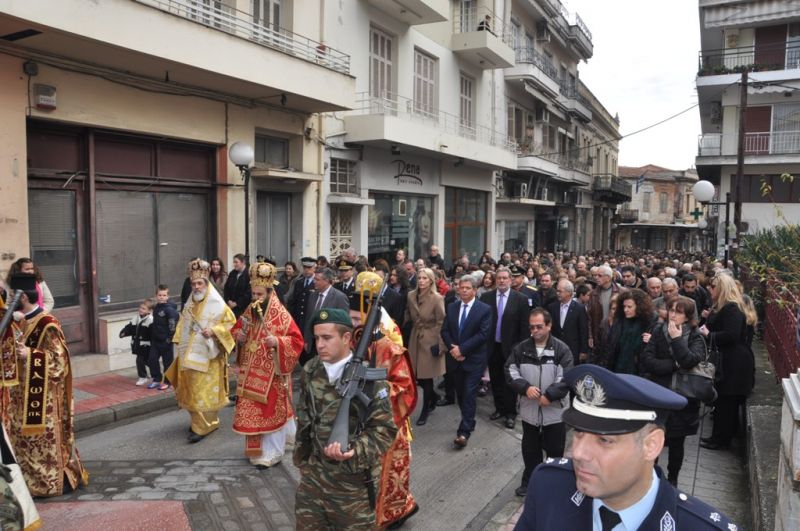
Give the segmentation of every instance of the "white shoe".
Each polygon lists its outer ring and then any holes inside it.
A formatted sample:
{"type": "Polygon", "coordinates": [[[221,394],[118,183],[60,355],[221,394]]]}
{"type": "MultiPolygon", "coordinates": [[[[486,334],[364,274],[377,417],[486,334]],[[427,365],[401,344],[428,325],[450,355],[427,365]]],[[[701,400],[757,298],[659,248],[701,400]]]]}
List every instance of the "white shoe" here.
{"type": "Polygon", "coordinates": [[[139,378],[136,382],[135,386],[142,386],[147,385],[150,381],[150,379],[148,378],[139,378]]]}

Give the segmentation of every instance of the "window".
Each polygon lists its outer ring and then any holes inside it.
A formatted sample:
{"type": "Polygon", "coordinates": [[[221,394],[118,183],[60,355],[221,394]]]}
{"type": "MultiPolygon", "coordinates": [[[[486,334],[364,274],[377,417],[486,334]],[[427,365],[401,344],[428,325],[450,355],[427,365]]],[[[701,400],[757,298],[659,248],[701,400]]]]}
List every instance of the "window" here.
{"type": "Polygon", "coordinates": [[[471,78],[462,74],[460,78],[460,123],[462,128],[474,128],[474,99],[473,92],[474,80],[471,78]]]}
{"type": "Polygon", "coordinates": [[[282,0],[253,0],[252,4],[253,16],[255,23],[279,33],[281,27],[281,8],[282,0]]]}
{"type": "Polygon", "coordinates": [[[457,259],[465,254],[469,256],[470,262],[476,262],[486,248],[487,214],[487,193],[473,190],[447,187],[445,193],[445,253],[453,259],[457,259]]]}
{"type": "Polygon", "coordinates": [[[460,29],[462,33],[473,31],[477,28],[477,23],[476,19],[477,15],[476,11],[477,7],[476,4],[477,4],[476,0],[461,0],[460,5],[460,29]]]}
{"type": "Polygon", "coordinates": [[[255,142],[255,162],[260,163],[265,163],[272,167],[285,168],[289,166],[289,142],[287,139],[260,135],[256,135],[255,142]]]}
{"type": "MultiPolygon", "coordinates": [[[[771,141],[769,147],[769,153],[800,153],[800,104],[794,103],[777,104],[772,107],[772,126],[771,141]]],[[[767,146],[757,146],[756,149],[761,148],[765,153],[767,146]]],[[[749,145],[746,148],[746,152],[751,151],[753,146],[749,145]]],[[[752,140],[747,137],[746,142],[752,144],[752,140]]]]}
{"type": "Polygon", "coordinates": [[[652,192],[643,192],[642,201],[642,211],[646,213],[650,213],[651,199],[652,192]]]}
{"type": "Polygon", "coordinates": [[[335,257],[340,255],[346,250],[352,247],[352,208],[348,206],[340,206],[330,205],[330,247],[329,256],[335,257]]]}
{"type": "Polygon", "coordinates": [[[393,71],[392,58],[392,38],[383,32],[374,28],[370,28],[370,96],[377,98],[392,98],[393,71]]]}
{"type": "Polygon", "coordinates": [[[359,194],[358,185],[355,170],[355,162],[347,160],[332,158],[330,169],[330,192],[341,194],[359,194]]]}
{"type": "Polygon", "coordinates": [[[419,50],[415,50],[414,83],[414,110],[426,116],[433,117],[436,113],[436,60],[419,50]]]}
{"type": "Polygon", "coordinates": [[[523,36],[523,31],[518,21],[512,20],[511,23],[511,40],[512,48],[516,50],[520,48],[522,44],[521,39],[522,34],[523,36]]]}
{"type": "Polygon", "coordinates": [[[665,192],[661,192],[659,195],[659,212],[662,214],[667,213],[668,209],[668,194],[665,192]]]}

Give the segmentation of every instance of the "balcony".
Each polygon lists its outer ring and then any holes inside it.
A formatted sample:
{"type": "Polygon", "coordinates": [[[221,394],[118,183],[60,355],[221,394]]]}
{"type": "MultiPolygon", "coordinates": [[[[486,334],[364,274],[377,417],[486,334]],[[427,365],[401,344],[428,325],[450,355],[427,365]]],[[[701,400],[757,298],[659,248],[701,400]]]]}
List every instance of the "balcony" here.
{"type": "Polygon", "coordinates": [[[558,71],[549,59],[533,48],[517,48],[515,51],[516,63],[514,67],[505,70],[505,76],[506,80],[523,80],[532,82],[537,88],[543,90],[549,97],[556,97],[559,93],[558,71]]]}
{"type": "Polygon", "coordinates": [[[588,60],[593,56],[593,50],[592,35],[585,23],[577,13],[574,14],[574,23],[569,25],[568,40],[574,45],[581,55],[581,59],[588,60]]]}
{"type": "MultiPolygon", "coordinates": [[[[800,162],[800,131],[782,131],[780,132],[754,132],[745,134],[744,143],[744,153],[748,163],[761,162],[765,163],[794,162],[800,162]]],[[[698,158],[707,158],[707,162],[714,164],[730,163],[729,159],[735,159],[738,148],[738,134],[707,133],[699,136],[698,143],[698,158]]]]}
{"type": "Polygon", "coordinates": [[[504,25],[501,16],[497,16],[490,10],[484,7],[456,11],[453,23],[453,34],[451,38],[451,48],[454,53],[476,66],[484,69],[507,68],[514,66],[515,60],[515,53],[510,44],[510,35],[504,25]]]}
{"type": "Polygon", "coordinates": [[[346,142],[375,145],[387,148],[391,145],[406,145],[425,152],[427,156],[441,158],[443,154],[472,161],[478,165],[497,168],[517,169],[516,143],[504,134],[490,128],[463,121],[459,116],[428,108],[412,99],[389,94],[384,97],[371,96],[367,93],[358,93],[356,99],[356,109],[345,117],[346,142]]]}
{"type": "Polygon", "coordinates": [[[530,180],[526,181],[518,178],[504,177],[496,179],[496,189],[495,199],[497,203],[510,204],[553,206],[556,204],[549,195],[547,186],[534,186],[530,180]]]}
{"type": "Polygon", "coordinates": [[[557,177],[559,173],[559,155],[547,147],[529,140],[521,142],[518,146],[518,157],[517,166],[520,171],[531,171],[544,174],[553,177],[557,177]]]}
{"type": "Polygon", "coordinates": [[[409,25],[424,24],[447,21],[449,10],[448,0],[368,0],[368,3],[380,10],[390,15],[397,20],[409,25]]]}
{"type": "Polygon", "coordinates": [[[738,74],[745,70],[752,72],[757,72],[794,69],[800,68],[800,43],[789,44],[781,43],[780,44],[751,46],[701,51],[699,57],[698,77],[731,74],[738,74]]]}
{"type": "Polygon", "coordinates": [[[621,222],[626,223],[633,223],[639,220],[639,209],[621,209],[617,211],[621,222]]]}
{"type": "Polygon", "coordinates": [[[570,86],[564,82],[559,85],[559,93],[557,100],[558,104],[564,108],[569,113],[585,121],[591,121],[593,116],[588,102],[585,97],[580,94],[575,86],[570,86]]]}
{"type": "Polygon", "coordinates": [[[7,44],[28,55],[42,54],[54,57],[65,57],[73,62],[121,71],[145,80],[163,81],[166,77],[175,85],[220,93],[247,102],[286,95],[289,108],[306,112],[322,112],[352,108],[355,80],[349,75],[350,57],[319,42],[260,20],[251,13],[236,10],[219,1],[187,0],[109,0],[88,3],[84,0],[61,0],[49,3],[45,10],[39,2],[4,2],[0,8],[0,35],[29,30],[40,33],[7,44]],[[291,72],[293,75],[275,76],[275,72],[291,72]]]}
{"type": "Polygon", "coordinates": [[[632,187],[629,183],[617,176],[609,174],[600,174],[594,176],[594,184],[593,188],[595,196],[598,200],[618,204],[630,201],[632,196],[632,187]]]}

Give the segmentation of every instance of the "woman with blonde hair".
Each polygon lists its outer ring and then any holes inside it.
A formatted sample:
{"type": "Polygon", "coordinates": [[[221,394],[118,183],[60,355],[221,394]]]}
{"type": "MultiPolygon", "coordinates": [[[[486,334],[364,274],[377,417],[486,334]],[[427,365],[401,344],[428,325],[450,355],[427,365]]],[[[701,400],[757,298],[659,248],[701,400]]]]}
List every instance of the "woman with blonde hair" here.
{"type": "Polygon", "coordinates": [[[439,350],[440,332],[445,316],[444,300],[437,290],[435,273],[429,268],[421,268],[417,274],[417,288],[407,294],[407,301],[404,322],[410,329],[408,351],[417,380],[423,391],[422,409],[416,425],[424,425],[430,412],[435,408],[438,397],[434,390],[433,379],[445,373],[445,352],[439,350]]]}
{"type": "Polygon", "coordinates": [[[712,349],[716,347],[719,352],[719,359],[714,360],[717,366],[717,380],[715,384],[719,397],[715,403],[714,423],[711,437],[701,439],[701,446],[710,450],[727,449],[738,430],[739,409],[745,402],[754,385],[754,355],[748,344],[752,337],[752,331],[757,323],[757,318],[754,311],[750,311],[733,277],[729,273],[719,272],[709,284],[713,304],[705,325],[699,329],[712,349]]]}

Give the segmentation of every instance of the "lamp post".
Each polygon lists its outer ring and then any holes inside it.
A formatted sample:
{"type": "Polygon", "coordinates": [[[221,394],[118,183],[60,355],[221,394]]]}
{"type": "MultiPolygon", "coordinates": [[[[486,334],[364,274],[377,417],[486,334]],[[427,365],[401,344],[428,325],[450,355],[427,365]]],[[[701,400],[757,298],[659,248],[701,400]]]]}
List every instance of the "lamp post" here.
{"type": "Polygon", "coordinates": [[[715,192],[715,186],[710,182],[705,180],[701,180],[693,185],[692,192],[696,200],[705,206],[725,206],[725,212],[724,253],[725,267],[728,267],[729,252],[730,216],[730,192],[726,192],[726,198],[724,202],[712,202],[715,192]]]}
{"type": "Polygon", "coordinates": [[[236,142],[229,148],[229,157],[231,161],[239,170],[242,176],[244,182],[245,202],[244,208],[245,224],[245,254],[248,260],[250,256],[249,249],[249,183],[251,175],[251,169],[250,167],[254,160],[254,152],[252,147],[245,142],[236,142]]]}

